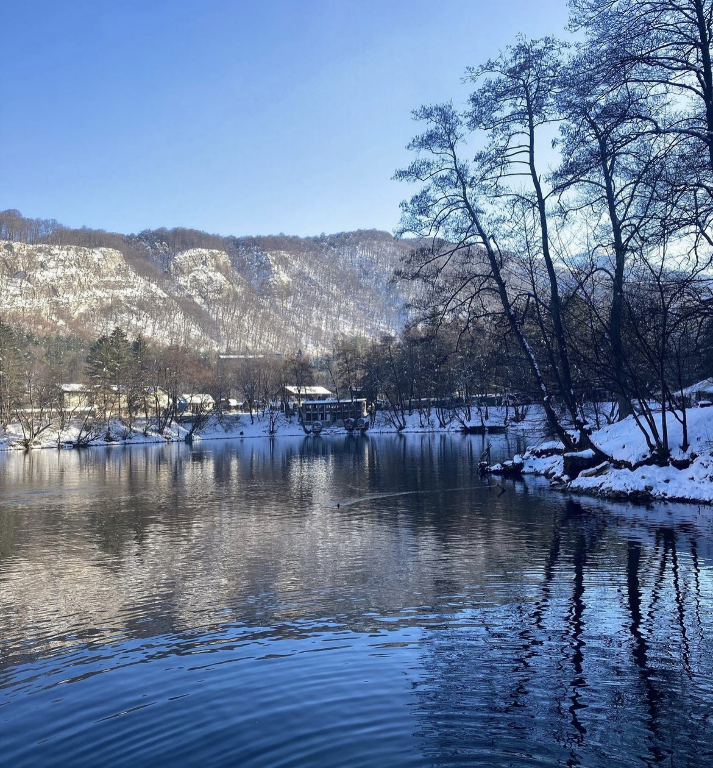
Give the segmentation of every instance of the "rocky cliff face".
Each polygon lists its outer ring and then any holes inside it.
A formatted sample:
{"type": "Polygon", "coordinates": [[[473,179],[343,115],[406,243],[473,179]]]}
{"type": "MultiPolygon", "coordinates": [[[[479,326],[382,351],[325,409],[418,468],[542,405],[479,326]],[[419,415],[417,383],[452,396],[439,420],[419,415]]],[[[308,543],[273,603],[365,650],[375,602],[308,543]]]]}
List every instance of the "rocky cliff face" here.
{"type": "Polygon", "coordinates": [[[92,338],[119,325],[133,335],[140,333],[163,344],[182,344],[196,348],[220,350],[265,349],[287,352],[300,348],[311,354],[329,349],[336,334],[375,336],[399,330],[404,320],[405,289],[390,282],[391,275],[409,246],[382,232],[359,232],[313,238],[221,238],[216,247],[201,247],[201,243],[176,244],[176,237],[162,239],[161,231],[126,237],[118,248],[0,241],[0,317],[42,333],[74,333],[92,338]]]}

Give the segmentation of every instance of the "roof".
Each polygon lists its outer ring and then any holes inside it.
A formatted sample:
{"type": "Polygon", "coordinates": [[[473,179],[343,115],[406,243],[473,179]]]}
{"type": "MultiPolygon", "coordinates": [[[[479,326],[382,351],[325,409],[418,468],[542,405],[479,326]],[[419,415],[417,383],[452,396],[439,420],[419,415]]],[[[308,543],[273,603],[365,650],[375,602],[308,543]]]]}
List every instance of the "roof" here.
{"type": "Polygon", "coordinates": [[[193,394],[182,394],[179,399],[185,403],[194,404],[201,404],[211,402],[215,402],[213,398],[210,394],[200,393],[195,393],[193,394]]]}
{"type": "Polygon", "coordinates": [[[338,399],[330,398],[332,399],[318,400],[305,400],[303,404],[308,405],[312,404],[322,406],[326,404],[339,404],[362,403],[366,402],[366,398],[342,399],[338,399]]]}
{"type": "Polygon", "coordinates": [[[78,383],[69,383],[65,384],[61,384],[60,389],[64,392],[82,392],[87,390],[86,385],[78,383]]]}
{"type": "Polygon", "coordinates": [[[713,378],[709,378],[693,384],[688,387],[684,388],[682,391],[684,395],[691,395],[700,392],[713,392],[713,378]]]}
{"type": "Polygon", "coordinates": [[[332,392],[325,388],[320,386],[308,386],[298,387],[290,385],[286,385],[285,390],[291,394],[305,396],[316,396],[320,395],[333,396],[332,392]]]}

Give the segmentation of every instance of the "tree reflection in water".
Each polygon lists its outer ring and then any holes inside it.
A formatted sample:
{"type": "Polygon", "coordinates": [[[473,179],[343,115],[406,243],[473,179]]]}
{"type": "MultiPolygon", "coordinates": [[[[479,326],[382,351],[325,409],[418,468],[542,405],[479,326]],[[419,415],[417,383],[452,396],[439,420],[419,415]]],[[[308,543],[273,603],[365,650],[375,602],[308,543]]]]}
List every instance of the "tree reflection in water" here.
{"type": "MultiPolygon", "coordinates": [[[[396,764],[389,727],[404,729],[409,766],[416,751],[425,765],[710,766],[713,701],[713,541],[708,518],[681,506],[636,507],[568,499],[535,480],[507,484],[505,494],[477,473],[484,440],[431,434],[424,437],[264,440],[0,457],[0,694],[14,705],[28,695],[26,728],[36,704],[53,700],[52,686],[62,683],[63,697],[81,696],[82,683],[110,671],[113,679],[153,701],[170,681],[163,669],[190,669],[185,661],[200,653],[201,668],[220,668],[210,703],[232,713],[248,680],[257,692],[274,691],[275,720],[311,729],[334,713],[333,731],[342,741],[369,746],[377,721],[389,734],[383,752],[369,751],[372,764],[396,764]],[[379,671],[371,695],[352,700],[368,669],[379,671]],[[406,713],[394,707],[393,722],[378,708],[401,696],[408,702],[406,713]],[[341,649],[351,664],[334,669],[337,652],[314,654],[315,649],[341,649]],[[291,710],[278,692],[299,680],[291,710]],[[267,648],[277,647],[285,661],[266,666],[267,648]]],[[[158,732],[183,736],[183,726],[159,719],[173,710],[154,707],[132,714],[135,739],[158,732]]],[[[93,700],[77,700],[89,723],[71,722],[67,732],[95,735],[95,725],[107,712],[104,690],[93,700]]],[[[299,763],[286,736],[296,727],[254,733],[254,750],[284,748],[285,763],[299,763]]],[[[182,697],[182,718],[202,718],[204,709],[191,710],[192,680],[187,671],[164,698],[182,697]]],[[[48,757],[33,740],[24,752],[18,736],[14,754],[30,766],[48,757]]],[[[493,444],[493,460],[522,448],[505,440],[493,444]]],[[[226,730],[240,735],[239,723],[226,722],[226,730]]],[[[252,725],[252,700],[243,702],[252,725]]]]}
{"type": "Polygon", "coordinates": [[[709,766],[713,758],[710,706],[703,704],[702,690],[709,690],[712,669],[710,593],[704,611],[697,533],[687,522],[677,526],[647,525],[625,538],[606,512],[568,500],[554,520],[550,543],[535,581],[530,574],[502,574],[503,579],[531,578],[518,599],[501,606],[478,606],[469,612],[467,622],[455,615],[439,629],[430,631],[424,654],[425,676],[419,690],[420,735],[435,766],[456,764],[527,765],[545,759],[546,764],[628,766],[639,765],[709,766]],[[679,551],[680,541],[686,542],[686,552],[679,551]]]}

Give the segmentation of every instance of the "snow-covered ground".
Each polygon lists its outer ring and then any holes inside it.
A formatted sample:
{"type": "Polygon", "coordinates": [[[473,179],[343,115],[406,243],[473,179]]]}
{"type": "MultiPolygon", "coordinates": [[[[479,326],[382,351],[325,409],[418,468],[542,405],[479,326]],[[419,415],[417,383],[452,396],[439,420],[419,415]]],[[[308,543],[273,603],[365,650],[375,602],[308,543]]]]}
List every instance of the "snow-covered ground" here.
{"type": "MultiPolygon", "coordinates": [[[[582,472],[575,478],[569,478],[565,473],[565,461],[561,445],[534,441],[531,448],[522,458],[522,472],[547,476],[558,487],[577,492],[613,498],[655,499],[713,503],[713,408],[692,408],[687,411],[689,447],[685,450],[682,445],[683,431],[680,422],[671,414],[666,414],[672,460],[681,468],[671,465],[661,467],[648,464],[651,454],[644,434],[632,417],[597,430],[592,435],[592,444],[610,459],[582,472]]],[[[657,428],[661,428],[661,414],[657,415],[657,428]]]]}
{"type": "MultiPolygon", "coordinates": [[[[295,418],[288,419],[281,415],[274,419],[272,433],[269,415],[254,413],[252,421],[249,414],[241,413],[212,419],[194,435],[195,439],[216,439],[294,436],[304,436],[305,432],[295,418]]],[[[131,428],[114,418],[108,426],[89,439],[81,442],[92,446],[185,440],[191,424],[174,424],[161,434],[150,428],[146,429],[143,419],[137,419],[131,428]]],[[[71,447],[80,441],[80,431],[78,425],[69,425],[61,432],[54,426],[42,432],[33,442],[32,448],[44,448],[71,447]]],[[[416,433],[440,431],[456,432],[462,430],[462,423],[455,419],[442,427],[434,412],[429,416],[415,412],[405,417],[406,425],[402,433],[416,433]]],[[[4,434],[0,428],[0,450],[24,449],[23,434],[19,424],[13,423],[4,434]]],[[[369,432],[379,434],[393,434],[399,431],[385,412],[378,412],[370,427],[369,432]]],[[[484,423],[496,426],[502,425],[504,414],[497,409],[490,409],[490,418],[484,423]]],[[[320,435],[343,435],[347,432],[342,428],[325,428],[320,435]]],[[[481,425],[481,419],[474,412],[470,424],[481,425]]]]}
{"type": "MultiPolygon", "coordinates": [[[[484,416],[482,420],[475,410],[472,410],[470,419],[463,422],[453,417],[447,423],[441,424],[434,408],[430,414],[415,412],[405,415],[405,425],[401,431],[403,433],[419,433],[436,431],[443,432],[461,432],[464,426],[473,427],[479,427],[483,424],[494,427],[503,427],[505,415],[503,408],[490,408],[487,420],[484,416]]],[[[381,411],[376,414],[374,422],[370,427],[369,431],[373,433],[394,433],[398,431],[393,421],[385,411],[381,411]]]]}
{"type": "MultiPolygon", "coordinates": [[[[54,426],[42,432],[32,443],[32,448],[70,448],[79,443],[94,446],[142,443],[156,443],[185,440],[190,431],[191,423],[175,423],[161,433],[151,428],[146,428],[143,419],[137,419],[131,429],[127,425],[116,419],[111,419],[109,425],[89,438],[81,437],[78,425],[70,425],[60,431],[54,426]]],[[[194,439],[226,439],[242,437],[264,437],[270,434],[269,418],[262,416],[255,416],[252,424],[249,414],[236,414],[220,419],[212,419],[198,432],[194,435],[194,439]]],[[[13,422],[4,433],[0,430],[0,450],[17,450],[24,449],[23,434],[19,424],[13,422]]],[[[302,429],[293,419],[292,423],[281,417],[277,421],[275,435],[295,436],[304,434],[302,429]]]]}
{"type": "MultiPolygon", "coordinates": [[[[645,436],[632,417],[593,432],[592,443],[609,458],[571,478],[565,474],[565,461],[562,444],[547,439],[542,410],[533,405],[523,422],[508,424],[508,432],[525,435],[530,448],[522,457],[514,457],[524,473],[546,476],[556,488],[610,498],[653,499],[713,503],[713,408],[692,408],[687,411],[689,442],[687,450],[682,447],[682,426],[670,413],[667,419],[672,457],[677,466],[670,465],[662,467],[648,464],[650,453],[645,436]]],[[[272,426],[268,415],[254,415],[252,423],[249,414],[236,414],[219,419],[211,419],[194,439],[215,439],[304,436],[304,431],[296,420],[279,416],[272,426]]],[[[131,430],[116,419],[87,443],[94,446],[186,440],[190,424],[175,424],[161,435],[138,421],[131,430]]],[[[459,432],[463,424],[455,418],[443,427],[434,413],[429,416],[415,412],[407,416],[402,433],[459,432]]],[[[79,438],[77,426],[70,426],[60,433],[52,427],[38,436],[32,447],[71,447],[79,438]]],[[[22,434],[18,424],[13,424],[4,434],[0,429],[0,450],[23,449],[22,434]]],[[[394,434],[398,431],[386,412],[379,412],[369,430],[369,434],[394,434]]],[[[501,426],[505,416],[503,409],[491,408],[486,424],[501,426]]],[[[345,434],[345,429],[326,429],[321,433],[322,437],[345,434]]],[[[480,416],[474,412],[470,424],[476,426],[481,424],[480,416]]]]}

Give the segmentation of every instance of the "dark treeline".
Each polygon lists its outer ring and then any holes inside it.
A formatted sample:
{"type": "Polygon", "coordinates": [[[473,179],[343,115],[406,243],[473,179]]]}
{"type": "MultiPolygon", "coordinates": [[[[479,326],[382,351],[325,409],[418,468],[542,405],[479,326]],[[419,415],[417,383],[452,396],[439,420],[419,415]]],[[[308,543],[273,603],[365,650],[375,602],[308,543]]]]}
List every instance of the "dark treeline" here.
{"type": "Polygon", "coordinates": [[[89,342],[73,336],[39,337],[0,321],[0,427],[19,422],[25,444],[29,447],[46,431],[55,427],[61,441],[83,445],[109,433],[112,419],[129,433],[136,428],[163,434],[181,415],[179,402],[182,395],[209,395],[210,399],[199,399],[190,416],[190,429],[201,430],[208,418],[239,409],[247,413],[252,423],[257,415],[269,417],[274,428],[275,412],[288,412],[285,387],[289,385],[299,390],[314,384],[324,385],[340,400],[366,399],[372,412],[379,409],[396,429],[404,428],[410,415],[417,414],[421,424],[446,426],[455,420],[463,424],[488,417],[487,393],[518,393],[518,397],[506,398],[509,417],[519,419],[533,394],[527,392],[528,380],[496,348],[500,337],[489,328],[461,330],[440,324],[438,328],[411,328],[398,337],[386,335],[378,340],[342,336],[335,340],[331,354],[311,359],[304,355],[247,354],[223,358],[178,346],[151,344],[140,336],[131,340],[120,327],[89,342]],[[80,430],[69,438],[61,436],[72,425],[80,430]]]}
{"type": "Polygon", "coordinates": [[[151,428],[161,433],[177,418],[177,399],[181,393],[196,391],[196,386],[210,383],[210,361],[181,348],[149,345],[140,337],[131,342],[120,328],[90,344],[78,337],[48,337],[36,336],[0,321],[0,427],[6,429],[11,422],[19,424],[24,445],[30,448],[47,429],[55,428],[61,440],[83,445],[109,432],[109,419],[118,418],[131,430],[137,417],[144,417],[144,432],[151,428]],[[77,428],[70,439],[61,436],[69,425],[77,428]]]}
{"type": "Polygon", "coordinates": [[[409,416],[416,414],[420,425],[445,427],[455,422],[464,427],[474,421],[484,423],[490,416],[488,406],[496,402],[505,406],[505,420],[521,421],[533,399],[529,378],[523,375],[516,361],[508,357],[507,350],[499,349],[501,338],[493,325],[472,325],[465,329],[453,324],[423,324],[409,328],[398,337],[387,335],[378,340],[344,337],[337,340],[331,354],[316,361],[316,376],[341,399],[365,398],[369,404],[382,411],[386,420],[399,430],[405,428],[409,416]]]}
{"type": "Polygon", "coordinates": [[[713,374],[713,229],[713,73],[711,58],[712,0],[570,0],[571,24],[583,42],[570,46],[553,38],[519,39],[498,57],[467,70],[466,80],[473,90],[463,111],[448,103],[420,107],[413,115],[423,128],[409,145],[416,159],[395,178],[418,185],[419,191],[402,205],[401,233],[417,236],[430,243],[413,251],[401,274],[428,287],[418,308],[427,326],[446,325],[474,335],[483,324],[491,330],[495,355],[514,362],[544,408],[552,431],[570,448],[591,446],[587,401],[610,392],[621,416],[633,415],[647,435],[653,457],[665,464],[671,452],[666,420],[655,415],[664,410],[683,422],[683,450],[688,448],[682,389],[697,379],[713,374]]]}
{"type": "Polygon", "coordinates": [[[16,209],[0,210],[0,239],[31,244],[68,245],[93,248],[107,247],[126,252],[133,248],[136,254],[167,269],[171,258],[184,251],[197,248],[222,250],[238,259],[253,254],[282,250],[289,246],[291,252],[312,251],[315,245],[322,245],[325,249],[345,253],[350,260],[355,261],[364,258],[378,259],[380,251],[373,247],[365,247],[360,236],[366,231],[374,240],[387,244],[392,240],[388,233],[375,230],[366,230],[308,237],[301,237],[282,234],[262,236],[222,236],[191,228],[179,227],[168,229],[164,227],[152,230],[144,230],[136,234],[123,234],[85,226],[77,228],[68,227],[54,219],[28,218],[16,209]]]}
{"type": "Polygon", "coordinates": [[[438,424],[443,428],[455,421],[463,425],[488,418],[489,395],[506,404],[506,416],[519,421],[533,397],[527,378],[499,347],[500,335],[491,327],[460,329],[453,325],[410,328],[399,337],[385,335],[378,340],[343,336],[336,339],[330,354],[310,359],[305,355],[246,354],[223,359],[175,345],[167,346],[148,343],[141,335],[132,340],[119,327],[89,343],[77,337],[37,337],[0,321],[0,427],[19,422],[27,447],[51,427],[61,432],[72,423],[81,429],[70,441],[81,445],[108,433],[111,419],[119,421],[127,428],[164,433],[180,415],[179,401],[182,395],[209,395],[211,400],[201,400],[191,414],[191,429],[200,431],[209,417],[240,408],[253,422],[257,414],[275,419],[274,411],[288,412],[285,388],[288,384],[299,390],[316,383],[325,386],[340,400],[366,399],[371,411],[379,410],[396,429],[404,429],[411,414],[416,414],[422,426],[438,424]]]}
{"type": "Polygon", "coordinates": [[[173,259],[180,253],[194,249],[207,249],[224,251],[229,257],[234,268],[239,271],[257,272],[255,279],[260,280],[260,267],[266,262],[269,253],[285,251],[305,257],[321,269],[337,267],[339,261],[361,270],[361,278],[380,280],[391,271],[394,261],[407,249],[393,239],[388,233],[375,230],[363,230],[310,237],[291,236],[283,234],[263,236],[222,236],[195,229],[180,227],[169,229],[144,230],[136,234],[123,234],[85,227],[73,228],[60,224],[54,219],[25,218],[18,209],[0,210],[0,239],[37,245],[41,244],[93,248],[112,248],[121,252],[133,267],[139,266],[155,275],[169,273],[173,259]]]}

